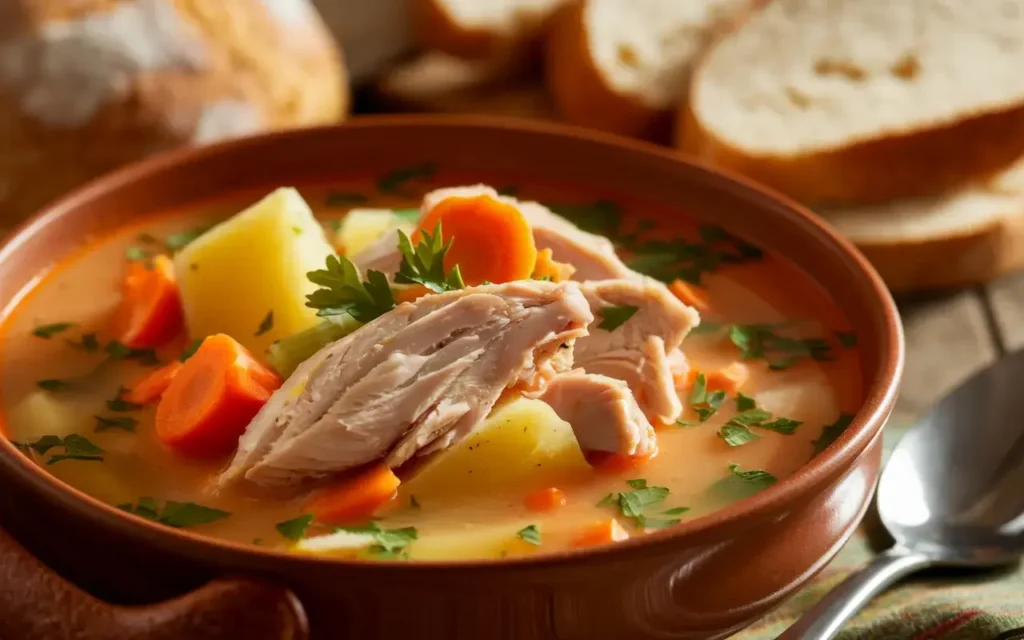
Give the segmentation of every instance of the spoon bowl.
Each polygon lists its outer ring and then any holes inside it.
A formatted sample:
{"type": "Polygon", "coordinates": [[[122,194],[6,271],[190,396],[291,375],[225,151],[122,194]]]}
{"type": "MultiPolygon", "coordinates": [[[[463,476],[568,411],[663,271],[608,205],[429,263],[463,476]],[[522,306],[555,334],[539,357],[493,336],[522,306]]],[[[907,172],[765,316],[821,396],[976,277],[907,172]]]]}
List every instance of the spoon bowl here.
{"type": "Polygon", "coordinates": [[[781,636],[780,640],[829,640],[845,622],[875,595],[909,573],[931,566],[995,567],[1015,563],[1024,552],[1024,398],[1019,382],[1024,379],[1024,351],[1019,351],[978,373],[937,403],[899,441],[883,471],[875,500],[881,520],[897,544],[834,589],[781,636]]]}

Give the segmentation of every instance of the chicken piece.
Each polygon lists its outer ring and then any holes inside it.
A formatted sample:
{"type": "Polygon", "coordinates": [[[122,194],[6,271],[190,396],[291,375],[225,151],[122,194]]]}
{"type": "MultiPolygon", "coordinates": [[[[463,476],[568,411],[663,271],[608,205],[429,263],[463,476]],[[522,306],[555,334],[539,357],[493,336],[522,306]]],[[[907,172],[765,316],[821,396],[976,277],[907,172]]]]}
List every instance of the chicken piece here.
{"type": "Polygon", "coordinates": [[[575,340],[585,335],[593,317],[577,283],[522,282],[491,285],[427,296],[400,306],[319,351],[295,371],[248,426],[232,463],[219,479],[218,487],[242,478],[261,486],[290,486],[337,473],[381,458],[394,468],[418,454],[439,450],[461,440],[482,422],[505,388],[531,378],[550,363],[558,363],[563,372],[572,366],[565,359],[575,340]]]}
{"type": "Polygon", "coordinates": [[[585,452],[604,452],[634,456],[649,456],[657,450],[655,430],[641,410],[627,384],[623,381],[577,369],[568,373],[561,374],[552,379],[538,398],[545,402],[564,420],[570,424],[581,449],[585,452]]]}
{"type": "Polygon", "coordinates": [[[683,339],[700,320],[697,312],[679,301],[664,286],[649,280],[641,282],[623,279],[581,282],[581,288],[596,318],[588,336],[577,341],[574,351],[574,367],[626,381],[649,420],[671,423],[677,420],[683,409],[673,378],[673,372],[684,359],[678,349],[683,339]],[[635,313],[620,325],[610,329],[600,327],[604,323],[603,310],[610,307],[636,307],[635,313]]]}

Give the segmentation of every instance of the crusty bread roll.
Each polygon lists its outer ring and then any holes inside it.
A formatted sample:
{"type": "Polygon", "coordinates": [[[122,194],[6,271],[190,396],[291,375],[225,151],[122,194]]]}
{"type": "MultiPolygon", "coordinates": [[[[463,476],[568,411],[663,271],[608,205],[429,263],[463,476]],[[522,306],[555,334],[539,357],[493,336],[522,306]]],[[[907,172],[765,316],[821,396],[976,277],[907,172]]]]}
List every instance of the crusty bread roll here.
{"type": "Polygon", "coordinates": [[[1024,156],[1015,165],[983,183],[966,187],[942,196],[897,200],[882,204],[839,209],[819,209],[820,214],[857,245],[875,266],[891,289],[901,291],[943,288],[984,282],[1024,266],[1024,156]]]}
{"type": "Polygon", "coordinates": [[[559,13],[548,39],[545,63],[547,84],[557,106],[568,122],[624,135],[668,142],[673,110],[687,90],[691,67],[717,31],[764,0],[580,0],[559,13]]]}
{"type": "Polygon", "coordinates": [[[49,200],[91,178],[136,159],[174,146],[205,143],[274,128],[330,122],[343,117],[349,100],[341,55],[307,0],[49,0],[5,0],[0,41],[0,227],[25,216],[49,200]]]}
{"type": "Polygon", "coordinates": [[[534,55],[543,37],[550,19],[558,7],[568,0],[412,0],[414,27],[419,41],[424,49],[439,51],[460,58],[475,60],[527,59],[534,55]]]}
{"type": "Polygon", "coordinates": [[[510,116],[555,121],[557,115],[549,97],[538,78],[504,64],[460,59],[440,52],[429,52],[394,68],[383,76],[376,85],[378,97],[390,107],[400,110],[510,116]]]}
{"type": "Polygon", "coordinates": [[[772,186],[804,202],[862,204],[898,198],[941,194],[1003,169],[1024,151],[1024,0],[858,0],[854,2],[827,0],[774,0],[710,48],[695,71],[677,142],[684,150],[772,186]]]}

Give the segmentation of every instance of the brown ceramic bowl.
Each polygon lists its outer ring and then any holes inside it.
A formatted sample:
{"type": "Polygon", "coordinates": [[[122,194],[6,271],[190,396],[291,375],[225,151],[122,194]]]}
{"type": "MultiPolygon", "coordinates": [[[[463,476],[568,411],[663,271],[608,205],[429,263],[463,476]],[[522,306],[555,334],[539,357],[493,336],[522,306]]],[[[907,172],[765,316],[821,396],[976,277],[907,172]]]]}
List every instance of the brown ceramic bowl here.
{"type": "Polygon", "coordinates": [[[894,404],[903,362],[902,334],[896,308],[879,278],[852,246],[802,208],[741,179],[729,177],[652,146],[568,128],[485,119],[419,116],[370,118],[340,126],[275,134],[161,156],[110,175],[55,203],[15,232],[0,250],[0,308],[4,308],[31,278],[93,233],[119,225],[140,213],[177,207],[230,190],[304,183],[427,161],[464,174],[498,174],[629,194],[685,209],[767,249],[784,253],[829,291],[861,339],[866,400],[853,423],[836,444],[787,479],[753,497],[705,517],[608,548],[569,551],[524,559],[446,563],[383,564],[298,556],[225,542],[132,518],[55,480],[19,454],[5,439],[0,446],[2,524],[35,555],[81,587],[110,602],[139,605],[186,592],[214,578],[242,575],[254,580],[224,580],[182,599],[147,608],[107,606],[79,595],[1,535],[0,582],[22,581],[19,589],[6,589],[0,607],[0,636],[60,638],[71,628],[84,629],[82,637],[303,637],[307,613],[309,632],[315,638],[619,639],[724,637],[755,620],[806,584],[839,550],[865,513],[879,472],[882,428],[894,404]]]}

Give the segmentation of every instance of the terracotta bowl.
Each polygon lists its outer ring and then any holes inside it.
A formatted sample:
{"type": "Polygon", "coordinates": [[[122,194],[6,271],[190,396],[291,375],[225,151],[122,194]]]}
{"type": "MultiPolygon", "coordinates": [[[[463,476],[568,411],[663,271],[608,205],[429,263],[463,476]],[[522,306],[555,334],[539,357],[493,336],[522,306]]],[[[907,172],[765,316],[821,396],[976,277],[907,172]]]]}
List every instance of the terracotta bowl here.
{"type": "Polygon", "coordinates": [[[322,638],[613,639],[721,638],[744,627],[793,594],[830,561],[854,530],[867,507],[879,472],[882,428],[894,404],[903,362],[903,341],[897,310],[881,281],[855,249],[807,211],[742,179],[727,176],[652,146],[568,128],[484,119],[418,116],[369,118],[342,126],[276,134],[162,156],[112,174],[55,203],[17,230],[0,249],[0,308],[4,308],[28,281],[91,234],[115,227],[142,212],[169,209],[237,189],[327,180],[428,161],[461,174],[513,175],[521,184],[536,180],[604,192],[631,193],[695,214],[767,249],[784,253],[829,291],[860,337],[866,398],[853,423],[835,445],[787,479],[753,497],[705,517],[608,548],[568,551],[534,558],[460,563],[383,564],[297,556],[216,540],[132,518],[57,481],[24,458],[5,440],[0,443],[0,510],[4,527],[41,561],[1,534],[0,584],[6,584],[0,605],[0,637],[151,638],[322,638]],[[214,578],[216,582],[170,602],[138,606],[187,593],[214,578]],[[42,567],[51,566],[77,588],[42,567]]]}

